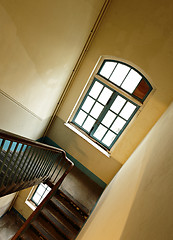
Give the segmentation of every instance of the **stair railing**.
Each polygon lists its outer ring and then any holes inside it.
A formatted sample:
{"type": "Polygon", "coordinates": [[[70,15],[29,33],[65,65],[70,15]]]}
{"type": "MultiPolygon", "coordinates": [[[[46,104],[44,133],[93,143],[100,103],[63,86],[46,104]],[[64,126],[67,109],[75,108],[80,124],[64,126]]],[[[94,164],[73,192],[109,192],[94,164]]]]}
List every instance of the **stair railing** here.
{"type": "Polygon", "coordinates": [[[56,193],[57,188],[60,186],[63,180],[70,171],[71,170],[70,168],[65,172],[64,172],[60,179],[56,182],[56,184],[51,186],[52,189],[51,190],[48,194],[43,200],[32,213],[29,217],[23,224],[21,227],[12,238],[11,240],[15,240],[20,239],[20,236],[27,230],[30,225],[30,224],[37,216],[43,208],[48,202],[56,193]]]}
{"type": "Polygon", "coordinates": [[[34,141],[6,131],[0,129],[0,197],[8,194],[14,192],[39,184],[42,182],[50,181],[54,186],[61,178],[61,182],[67,174],[72,168],[74,164],[67,158],[65,153],[63,150],[38,142],[34,141]]]}

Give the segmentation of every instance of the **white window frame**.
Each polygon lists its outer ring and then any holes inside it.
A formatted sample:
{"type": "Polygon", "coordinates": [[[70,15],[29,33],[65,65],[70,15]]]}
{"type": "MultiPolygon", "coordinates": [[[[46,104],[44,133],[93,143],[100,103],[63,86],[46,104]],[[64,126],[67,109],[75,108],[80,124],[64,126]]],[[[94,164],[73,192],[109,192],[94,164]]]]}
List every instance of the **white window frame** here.
{"type": "MultiPolygon", "coordinates": [[[[104,154],[108,157],[110,157],[111,153],[115,146],[117,142],[118,141],[115,142],[113,147],[109,150],[104,148],[96,141],[91,137],[89,136],[83,131],[72,123],[72,119],[73,119],[81,104],[86,95],[86,94],[95,78],[102,82],[106,85],[125,97],[139,106],[139,108],[137,112],[133,118],[125,129],[125,130],[129,127],[141,110],[144,104],[144,101],[143,103],[137,99],[132,96],[132,95],[120,88],[116,86],[116,85],[100,76],[98,73],[105,59],[106,60],[113,60],[119,62],[121,62],[128,65],[133,69],[137,70],[146,80],[150,85],[151,87],[152,88],[147,96],[147,101],[149,96],[153,90],[153,83],[151,86],[151,81],[148,81],[148,78],[144,77],[144,75],[141,70],[138,70],[138,68],[130,63],[126,61],[113,58],[115,57],[106,56],[102,56],[98,61],[85,86],[78,99],[65,125],[69,128],[87,141],[104,154]]],[[[124,132],[120,135],[123,135],[125,131],[122,131],[124,132]]],[[[145,101],[146,103],[146,98],[145,101]]]]}

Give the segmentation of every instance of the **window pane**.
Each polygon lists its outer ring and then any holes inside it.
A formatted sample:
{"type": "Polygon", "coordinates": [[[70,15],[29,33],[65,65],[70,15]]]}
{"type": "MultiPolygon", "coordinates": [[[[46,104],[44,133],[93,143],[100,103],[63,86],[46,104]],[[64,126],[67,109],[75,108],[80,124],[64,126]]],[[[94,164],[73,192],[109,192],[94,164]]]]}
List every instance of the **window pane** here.
{"type": "Polygon", "coordinates": [[[110,109],[116,113],[118,114],[124,105],[126,101],[125,99],[120,96],[117,96],[110,109]]]}
{"type": "Polygon", "coordinates": [[[38,203],[41,203],[46,196],[47,196],[50,191],[45,191],[45,192],[42,197],[40,202],[38,203]]]}
{"type": "Polygon", "coordinates": [[[102,142],[108,146],[112,145],[111,144],[114,140],[116,136],[116,134],[115,134],[110,131],[108,131],[108,132],[103,139],[102,142]]]}
{"type": "Polygon", "coordinates": [[[113,92],[114,91],[112,91],[106,87],[105,86],[99,98],[98,99],[99,102],[105,105],[107,103],[113,92]]]}
{"type": "Polygon", "coordinates": [[[81,126],[83,123],[87,115],[86,113],[81,110],[80,110],[75,120],[75,122],[81,126]]]}
{"type": "Polygon", "coordinates": [[[132,114],[136,108],[137,107],[133,104],[129,102],[128,101],[120,114],[120,116],[127,120],[129,119],[129,118],[132,114]]]}
{"type": "Polygon", "coordinates": [[[105,133],[106,133],[107,129],[108,128],[106,128],[102,125],[100,124],[95,133],[94,132],[94,137],[95,137],[99,140],[101,140],[105,133]]]}
{"type": "Polygon", "coordinates": [[[88,116],[83,126],[83,128],[89,132],[93,126],[96,120],[89,116],[88,116]]]}
{"type": "Polygon", "coordinates": [[[120,86],[126,76],[130,69],[131,68],[127,66],[119,63],[115,69],[113,73],[110,78],[110,82],[111,81],[117,85],[120,86]]]}
{"type": "Polygon", "coordinates": [[[47,188],[46,191],[50,192],[51,190],[51,189],[47,184],[47,188]]]}
{"type": "Polygon", "coordinates": [[[107,61],[107,63],[106,61],[100,72],[100,76],[101,75],[108,79],[110,76],[113,70],[117,64],[116,62],[111,62],[107,61]]]}
{"type": "Polygon", "coordinates": [[[44,185],[40,184],[38,188],[37,189],[37,193],[41,195],[44,193],[45,189],[44,185]]]}
{"type": "Polygon", "coordinates": [[[40,196],[36,193],[35,193],[32,199],[32,201],[36,203],[37,205],[40,199],[42,197],[40,196]]]}
{"type": "Polygon", "coordinates": [[[118,117],[113,124],[111,128],[111,130],[118,134],[123,127],[125,125],[126,121],[119,117],[118,117]]]}
{"type": "Polygon", "coordinates": [[[103,87],[104,86],[100,83],[96,81],[93,86],[90,92],[89,91],[89,95],[93,97],[95,100],[97,98],[101,91],[103,87]]]}
{"type": "Polygon", "coordinates": [[[129,92],[130,93],[132,93],[135,89],[138,84],[142,78],[142,76],[137,73],[137,72],[132,69],[123,83],[121,87],[125,90],[129,92]]]}
{"type": "Polygon", "coordinates": [[[106,127],[110,127],[110,126],[115,118],[116,116],[117,115],[112,112],[110,111],[109,110],[103,119],[101,123],[105,125],[106,127]]]}
{"type": "Polygon", "coordinates": [[[104,106],[97,102],[96,102],[90,114],[92,116],[97,119],[104,107],[104,106]]]}
{"type": "Polygon", "coordinates": [[[90,97],[88,96],[85,101],[82,107],[82,109],[88,113],[92,107],[95,101],[90,97]]]}

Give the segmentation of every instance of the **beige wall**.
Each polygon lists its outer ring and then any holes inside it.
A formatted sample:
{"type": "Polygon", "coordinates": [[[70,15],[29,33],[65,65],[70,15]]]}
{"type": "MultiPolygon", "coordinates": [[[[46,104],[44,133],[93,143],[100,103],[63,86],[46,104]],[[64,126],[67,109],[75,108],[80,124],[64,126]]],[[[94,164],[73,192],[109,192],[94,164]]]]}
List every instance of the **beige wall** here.
{"type": "Polygon", "coordinates": [[[171,0],[161,1],[144,1],[140,2],[136,0],[128,1],[112,0],[110,5],[81,67],[72,85],[57,117],[50,130],[48,136],[104,181],[108,184],[121,166],[129,157],[169,105],[173,99],[172,95],[173,89],[173,70],[172,66],[173,58],[172,46],[173,42],[173,3],[171,0]],[[77,135],[73,133],[68,129],[63,124],[68,118],[98,59],[103,55],[110,55],[127,62],[135,66],[153,83],[156,90],[154,94],[149,100],[135,120],[120,138],[117,142],[110,159],[109,159],[77,135]]]}
{"type": "Polygon", "coordinates": [[[13,193],[11,194],[10,194],[1,198],[0,199],[0,218],[4,215],[9,208],[12,203],[13,200],[16,194],[17,193],[13,193]]]}
{"type": "Polygon", "coordinates": [[[173,175],[173,166],[172,162],[173,150],[172,146],[173,140],[173,130],[172,126],[173,118],[173,102],[171,105],[152,129],[140,145],[131,156],[121,169],[118,174],[107,187],[94,211],[76,240],[144,240],[164,240],[162,239],[173,240],[173,224],[172,220],[173,212],[173,193],[172,189],[173,175]]]}
{"type": "Polygon", "coordinates": [[[16,201],[15,202],[13,206],[22,216],[26,219],[30,216],[33,211],[25,202],[32,188],[28,188],[26,189],[25,189],[19,192],[19,194],[16,201]]]}
{"type": "Polygon", "coordinates": [[[1,128],[33,138],[38,138],[42,133],[54,109],[56,104],[59,99],[71,72],[90,32],[104,1],[93,0],[87,1],[72,0],[74,1],[40,0],[35,1],[33,0],[17,0],[13,1],[7,0],[0,0],[0,83],[1,95],[6,96],[6,105],[0,107],[3,109],[2,116],[7,110],[14,117],[16,121],[25,121],[25,129],[19,126],[8,124],[8,120],[0,119],[1,128]],[[33,128],[28,131],[27,129],[31,123],[33,128]],[[15,106],[12,107],[11,101],[13,102],[15,106]],[[19,116],[17,113],[20,111],[19,116]]]}
{"type": "MultiPolygon", "coordinates": [[[[71,73],[102,6],[105,0],[91,0],[87,1],[83,0],[69,0],[65,1],[49,0],[0,0],[0,112],[0,128],[27,137],[34,139],[40,138],[43,134],[45,128],[48,123],[51,116],[71,73]]],[[[28,189],[20,194],[15,206],[18,211],[26,217],[31,213],[31,210],[24,204],[28,189]]],[[[0,201],[0,208],[4,204],[0,201]]]]}

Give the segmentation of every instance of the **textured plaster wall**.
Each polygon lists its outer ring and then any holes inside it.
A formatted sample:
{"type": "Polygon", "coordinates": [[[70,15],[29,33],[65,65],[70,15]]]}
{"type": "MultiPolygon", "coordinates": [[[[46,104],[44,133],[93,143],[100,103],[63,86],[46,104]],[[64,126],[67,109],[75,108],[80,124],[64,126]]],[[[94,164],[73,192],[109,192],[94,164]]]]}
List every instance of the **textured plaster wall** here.
{"type": "MultiPolygon", "coordinates": [[[[41,137],[58,101],[84,45],[102,6],[105,1],[91,0],[87,1],[83,0],[69,0],[65,1],[49,0],[0,0],[0,96],[0,128],[29,138],[36,139],[41,137]]],[[[26,217],[32,212],[24,203],[29,191],[29,189],[19,194],[15,207],[18,211],[26,217]]],[[[4,204],[0,202],[0,208],[4,204]]]]}
{"type": "Polygon", "coordinates": [[[12,193],[12,194],[5,196],[1,198],[0,199],[0,217],[2,217],[6,212],[9,208],[16,194],[17,193],[12,193]]]}
{"type": "Polygon", "coordinates": [[[0,87],[2,97],[6,99],[6,106],[2,106],[3,102],[0,106],[3,110],[2,114],[10,111],[11,116],[15,116],[16,119],[25,121],[25,128],[21,131],[20,127],[15,124],[9,123],[2,118],[0,120],[1,128],[33,138],[38,138],[42,133],[58,101],[81,51],[90,32],[104,1],[99,1],[95,0],[85,1],[73,0],[75,1],[39,0],[36,1],[32,0],[27,1],[19,0],[0,0],[0,87]],[[30,123],[33,123],[33,128],[28,131],[27,129],[30,123]],[[12,107],[11,101],[14,103],[12,107]]]}
{"type": "Polygon", "coordinates": [[[75,79],[59,112],[49,132],[48,136],[59,145],[81,162],[85,166],[105,182],[109,183],[121,166],[130,156],[169,105],[173,99],[172,93],[173,91],[173,67],[172,69],[173,55],[172,47],[173,41],[173,2],[169,0],[150,1],[148,0],[140,2],[136,0],[128,1],[112,0],[110,5],[99,28],[90,48],[75,79]],[[153,85],[156,90],[137,117],[121,137],[120,137],[112,151],[111,158],[106,157],[80,137],[62,124],[67,120],[74,106],[92,71],[100,56],[109,55],[113,56],[119,60],[124,60],[135,67],[143,73],[153,85]]]}
{"type": "Polygon", "coordinates": [[[162,240],[164,239],[169,240],[173,240],[173,234],[172,230],[173,226],[172,218],[173,214],[173,193],[172,189],[173,175],[173,150],[172,146],[173,138],[173,130],[172,126],[173,118],[173,102],[166,112],[162,116],[149,133],[140,145],[131,156],[121,169],[118,174],[107,187],[100,200],[95,210],[79,235],[77,240],[93,240],[97,239],[102,240],[146,240],[153,239],[162,240]]]}

